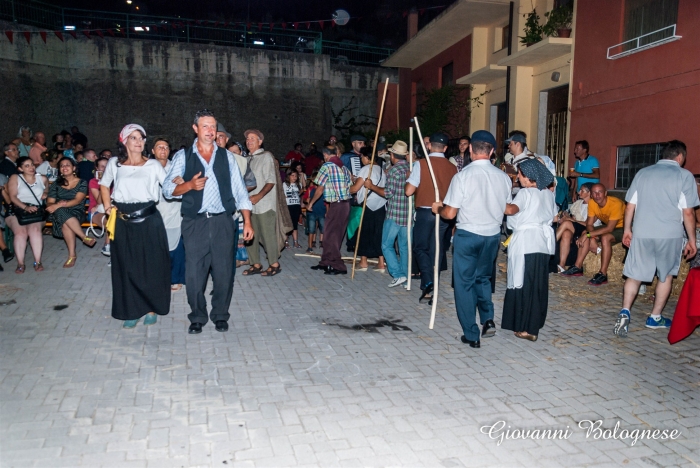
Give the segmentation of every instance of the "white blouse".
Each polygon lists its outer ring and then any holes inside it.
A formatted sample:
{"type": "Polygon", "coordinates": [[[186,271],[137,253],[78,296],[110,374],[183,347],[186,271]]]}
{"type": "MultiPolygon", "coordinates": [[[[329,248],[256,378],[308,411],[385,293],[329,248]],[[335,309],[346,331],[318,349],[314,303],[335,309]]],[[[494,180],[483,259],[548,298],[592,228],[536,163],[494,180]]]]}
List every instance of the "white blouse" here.
{"type": "MultiPolygon", "coordinates": [[[[387,203],[386,199],[375,192],[373,190],[367,198],[367,206],[372,212],[382,208],[387,203]]],[[[372,175],[371,177],[372,183],[378,187],[384,188],[386,184],[386,177],[379,165],[375,164],[372,169],[372,175]]],[[[363,203],[368,189],[364,185],[357,191],[357,199],[358,203],[363,203]]],[[[358,177],[366,181],[369,175],[370,165],[364,165],[359,172],[358,177]]]]}
{"type": "Polygon", "coordinates": [[[117,158],[113,157],[109,160],[103,176],[100,182],[101,186],[109,187],[114,184],[112,199],[118,203],[143,203],[152,201],[157,203],[160,199],[161,186],[166,177],[166,173],[160,162],[154,159],[150,159],[142,166],[117,165],[117,158]]]}
{"type": "Polygon", "coordinates": [[[507,289],[522,288],[524,280],[525,254],[536,253],[542,253],[553,255],[555,251],[555,238],[554,231],[551,226],[553,219],[557,212],[554,194],[549,189],[541,190],[534,188],[526,188],[520,190],[512,202],[519,207],[519,213],[507,217],[507,226],[514,231],[508,247],[508,262],[507,289]]]}

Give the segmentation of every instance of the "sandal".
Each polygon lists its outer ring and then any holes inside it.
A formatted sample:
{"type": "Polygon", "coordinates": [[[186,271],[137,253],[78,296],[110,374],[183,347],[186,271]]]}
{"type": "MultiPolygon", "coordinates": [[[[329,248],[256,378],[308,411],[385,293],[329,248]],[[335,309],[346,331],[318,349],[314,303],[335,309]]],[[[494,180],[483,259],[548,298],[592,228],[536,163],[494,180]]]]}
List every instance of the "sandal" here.
{"type": "Polygon", "coordinates": [[[82,241],[85,245],[89,247],[93,247],[96,243],[96,239],[95,239],[91,237],[85,236],[82,241]]]}
{"type": "Polygon", "coordinates": [[[528,333],[523,331],[524,332],[515,332],[514,335],[519,338],[528,340],[533,342],[537,341],[538,336],[536,335],[532,335],[528,333]]]}
{"type": "Polygon", "coordinates": [[[246,276],[250,276],[254,275],[261,274],[262,270],[262,265],[258,267],[254,266],[244,271],[243,272],[242,274],[246,276]]]}
{"type": "Polygon", "coordinates": [[[267,277],[271,277],[277,275],[281,270],[281,265],[277,265],[279,266],[269,266],[267,270],[265,272],[261,273],[261,276],[267,277]]]}
{"type": "Polygon", "coordinates": [[[75,264],[77,257],[69,257],[67,261],[64,263],[63,268],[72,268],[75,264]]]}
{"type": "Polygon", "coordinates": [[[40,272],[40,271],[44,271],[44,268],[41,262],[34,262],[33,266],[35,271],[40,272]]]}
{"type": "Polygon", "coordinates": [[[19,265],[19,263],[15,271],[16,274],[22,274],[24,273],[26,268],[25,265],[19,265]]]}
{"type": "Polygon", "coordinates": [[[294,248],[302,248],[302,246],[297,242],[296,244],[295,242],[294,248]]]}

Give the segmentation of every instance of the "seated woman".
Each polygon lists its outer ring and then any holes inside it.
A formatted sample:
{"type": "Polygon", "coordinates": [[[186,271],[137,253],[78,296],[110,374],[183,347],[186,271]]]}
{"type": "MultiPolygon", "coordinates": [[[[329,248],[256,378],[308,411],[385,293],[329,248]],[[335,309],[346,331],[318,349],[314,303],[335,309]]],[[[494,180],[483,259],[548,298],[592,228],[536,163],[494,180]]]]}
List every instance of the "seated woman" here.
{"type": "MultiPolygon", "coordinates": [[[[99,182],[104,172],[108,162],[108,158],[98,158],[95,163],[94,177],[88,182],[89,196],[88,217],[92,225],[104,228],[106,221],[106,216],[103,203],[101,197],[99,182]]],[[[108,234],[105,238],[105,244],[101,250],[101,253],[106,256],[110,256],[110,242],[108,234]]]]}
{"type": "Polygon", "coordinates": [[[71,268],[75,265],[76,257],[76,236],[86,245],[93,248],[97,240],[82,233],[81,225],[85,217],[85,200],[88,190],[87,183],[76,175],[77,165],[73,158],[64,157],[59,160],[59,177],[49,188],[46,209],[51,215],[53,237],[64,238],[68,249],[69,259],[64,263],[63,268],[71,268]]]}
{"type": "Polygon", "coordinates": [[[576,244],[576,240],[586,231],[586,222],[588,215],[587,207],[590,200],[592,183],[584,183],[581,187],[578,193],[579,199],[570,206],[568,212],[564,212],[559,219],[559,225],[556,231],[556,238],[559,248],[559,259],[558,268],[560,273],[566,270],[567,265],[571,265],[575,262],[578,251],[576,244]]]}
{"type": "Polygon", "coordinates": [[[57,163],[61,156],[60,152],[55,150],[47,150],[41,154],[43,160],[45,161],[36,168],[36,173],[46,176],[48,179],[49,183],[53,183],[57,179],[58,173],[57,163]]]}
{"type": "Polygon", "coordinates": [[[25,270],[25,255],[28,239],[31,246],[34,259],[33,268],[37,271],[44,271],[41,261],[43,245],[42,230],[43,220],[24,225],[20,225],[16,214],[19,209],[29,213],[35,213],[46,198],[49,185],[47,178],[36,173],[35,165],[29,157],[21,157],[16,160],[19,173],[11,176],[7,184],[8,193],[15,211],[12,215],[6,218],[7,223],[14,235],[14,250],[18,263],[15,273],[22,274],[25,270]]]}

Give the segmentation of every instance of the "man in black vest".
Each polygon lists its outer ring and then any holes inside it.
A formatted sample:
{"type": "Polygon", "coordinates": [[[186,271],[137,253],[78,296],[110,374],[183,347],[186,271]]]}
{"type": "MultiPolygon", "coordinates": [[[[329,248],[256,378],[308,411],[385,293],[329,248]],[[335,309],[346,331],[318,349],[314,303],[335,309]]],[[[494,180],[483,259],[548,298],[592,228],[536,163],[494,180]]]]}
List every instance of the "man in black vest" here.
{"type": "Polygon", "coordinates": [[[182,233],[186,255],[186,287],[188,302],[192,311],[188,316],[191,322],[189,334],[199,334],[210,316],[218,332],[228,331],[229,307],[233,292],[234,262],[238,236],[238,227],[232,218],[237,209],[244,218],[244,239],[249,240],[254,237],[250,218],[252,207],[240,171],[233,154],[215,145],[217,122],[213,114],[205,109],[196,113],[193,128],[197,136],[192,146],[177,152],[173,158],[171,168],[163,184],[163,193],[166,198],[182,197],[182,233]],[[213,282],[212,305],[211,315],[207,314],[205,292],[210,270],[213,282]]]}

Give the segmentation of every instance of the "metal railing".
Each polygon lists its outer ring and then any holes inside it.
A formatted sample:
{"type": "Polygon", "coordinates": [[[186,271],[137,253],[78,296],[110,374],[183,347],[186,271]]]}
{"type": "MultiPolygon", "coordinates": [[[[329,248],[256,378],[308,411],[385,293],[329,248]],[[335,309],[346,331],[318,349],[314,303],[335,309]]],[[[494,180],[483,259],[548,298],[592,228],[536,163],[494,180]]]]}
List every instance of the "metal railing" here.
{"type": "Polygon", "coordinates": [[[607,50],[607,58],[611,60],[617,59],[626,56],[654,47],[680,39],[682,37],[676,35],[676,23],[669,26],[640,36],[610,47],[607,50]]]}
{"type": "Polygon", "coordinates": [[[67,8],[63,8],[37,1],[25,0],[0,0],[0,19],[38,28],[54,31],[73,31],[78,34],[101,35],[137,39],[192,43],[202,43],[238,47],[329,55],[333,62],[352,65],[377,66],[393,53],[393,49],[374,47],[345,41],[337,42],[323,40],[322,33],[305,29],[303,24],[298,30],[268,27],[239,22],[205,21],[182,18],[67,8]]]}

